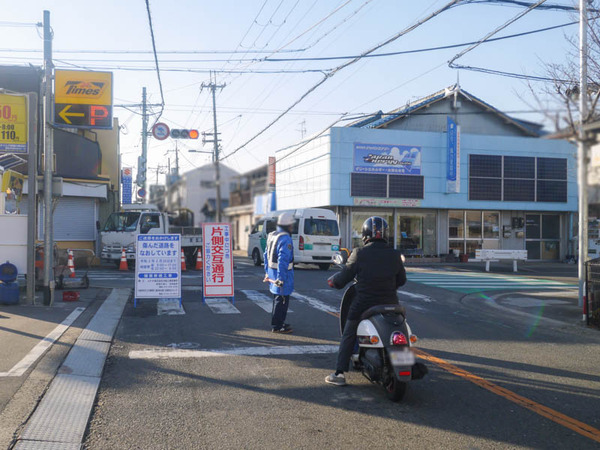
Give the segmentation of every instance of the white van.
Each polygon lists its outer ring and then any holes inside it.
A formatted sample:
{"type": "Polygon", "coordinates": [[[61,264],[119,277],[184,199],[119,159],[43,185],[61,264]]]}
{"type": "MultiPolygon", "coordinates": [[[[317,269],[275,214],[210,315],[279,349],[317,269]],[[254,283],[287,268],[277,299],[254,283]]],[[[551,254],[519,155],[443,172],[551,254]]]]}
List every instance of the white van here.
{"type": "MultiPolygon", "coordinates": [[[[292,236],[294,247],[294,263],[304,263],[317,264],[321,270],[327,270],[332,262],[333,255],[340,249],[341,241],[339,227],[335,213],[327,209],[312,208],[308,209],[287,210],[293,213],[295,220],[292,236]]],[[[267,235],[271,232],[276,230],[276,224],[278,216],[285,211],[272,211],[259,220],[253,227],[249,235],[248,254],[253,259],[255,266],[260,266],[263,262],[263,256],[266,245],[267,235]]]]}

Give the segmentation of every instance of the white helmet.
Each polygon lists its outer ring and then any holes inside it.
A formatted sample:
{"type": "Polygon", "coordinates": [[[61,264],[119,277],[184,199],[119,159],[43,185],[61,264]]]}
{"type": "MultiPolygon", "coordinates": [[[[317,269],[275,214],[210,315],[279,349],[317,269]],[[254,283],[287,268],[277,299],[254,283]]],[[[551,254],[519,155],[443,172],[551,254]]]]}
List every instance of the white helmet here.
{"type": "Polygon", "coordinates": [[[286,226],[293,225],[295,221],[293,214],[290,212],[283,212],[278,216],[277,225],[282,226],[286,226]]]}

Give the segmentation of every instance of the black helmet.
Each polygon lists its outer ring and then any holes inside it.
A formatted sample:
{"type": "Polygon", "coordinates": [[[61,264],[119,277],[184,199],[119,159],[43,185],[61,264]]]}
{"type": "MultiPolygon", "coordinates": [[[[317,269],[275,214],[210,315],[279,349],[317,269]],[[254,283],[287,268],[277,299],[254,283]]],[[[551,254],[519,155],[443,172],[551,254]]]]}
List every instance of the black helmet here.
{"type": "Polygon", "coordinates": [[[379,240],[388,241],[388,225],[386,221],[382,218],[378,216],[372,216],[366,220],[363,224],[362,229],[362,237],[364,243],[375,240],[379,240]]]}

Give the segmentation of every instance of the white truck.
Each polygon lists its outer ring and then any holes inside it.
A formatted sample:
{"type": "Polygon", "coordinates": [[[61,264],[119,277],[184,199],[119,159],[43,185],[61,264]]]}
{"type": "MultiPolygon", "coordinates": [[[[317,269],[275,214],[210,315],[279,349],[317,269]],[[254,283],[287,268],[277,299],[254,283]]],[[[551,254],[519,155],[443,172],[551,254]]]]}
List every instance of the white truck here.
{"type": "Polygon", "coordinates": [[[101,230],[101,261],[114,263],[118,268],[121,258],[122,252],[124,248],[127,261],[130,265],[134,264],[136,253],[135,247],[138,234],[181,234],[181,244],[185,257],[187,265],[191,267],[195,264],[197,253],[202,247],[202,228],[193,226],[193,213],[186,209],[179,210],[173,214],[159,211],[157,206],[149,204],[122,205],[121,211],[112,213],[101,230]]]}

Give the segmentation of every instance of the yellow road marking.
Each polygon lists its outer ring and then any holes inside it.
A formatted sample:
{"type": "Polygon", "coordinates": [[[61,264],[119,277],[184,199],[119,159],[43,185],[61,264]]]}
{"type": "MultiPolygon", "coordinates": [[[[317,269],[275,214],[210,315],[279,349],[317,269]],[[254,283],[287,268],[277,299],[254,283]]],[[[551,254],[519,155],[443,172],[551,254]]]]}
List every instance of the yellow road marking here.
{"type": "MultiPolygon", "coordinates": [[[[565,427],[579,434],[600,443],[600,430],[563,414],[550,408],[515,393],[456,366],[440,358],[438,358],[418,348],[413,348],[413,350],[418,357],[433,363],[445,370],[455,375],[463,378],[475,384],[508,400],[551,420],[556,423],[565,427]]],[[[329,313],[333,315],[339,318],[339,313],[329,313]]]]}

